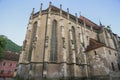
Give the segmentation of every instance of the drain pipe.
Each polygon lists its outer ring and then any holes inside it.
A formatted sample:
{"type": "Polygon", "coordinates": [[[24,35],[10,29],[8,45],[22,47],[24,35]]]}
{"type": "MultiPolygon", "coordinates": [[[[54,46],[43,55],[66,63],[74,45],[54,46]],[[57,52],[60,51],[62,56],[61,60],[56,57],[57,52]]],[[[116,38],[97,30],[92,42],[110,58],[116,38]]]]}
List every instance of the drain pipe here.
{"type": "Polygon", "coordinates": [[[47,9],[46,21],[45,33],[44,42],[44,47],[43,56],[43,60],[42,73],[42,79],[44,80],[45,77],[44,72],[46,68],[44,67],[46,67],[45,63],[44,59],[45,61],[45,52],[46,40],[47,29],[48,25],[47,26],[48,20],[48,14],[49,14],[47,9]]]}

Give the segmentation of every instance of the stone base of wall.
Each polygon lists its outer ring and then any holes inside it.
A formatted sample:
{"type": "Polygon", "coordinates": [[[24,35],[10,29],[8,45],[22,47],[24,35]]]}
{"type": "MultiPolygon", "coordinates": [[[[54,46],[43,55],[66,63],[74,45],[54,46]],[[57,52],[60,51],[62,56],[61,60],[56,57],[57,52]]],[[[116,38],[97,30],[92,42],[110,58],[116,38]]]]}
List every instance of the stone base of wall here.
{"type": "MultiPolygon", "coordinates": [[[[14,80],[110,80],[109,76],[108,78],[100,77],[92,77],[86,78],[88,77],[79,78],[75,78],[71,77],[67,78],[48,78],[50,79],[46,78],[40,78],[32,79],[34,78],[29,79],[19,78],[21,77],[16,77],[16,79],[14,80]]],[[[115,80],[117,80],[116,78],[115,80]]],[[[114,80],[114,79],[113,78],[113,80],[114,80]]],[[[118,80],[119,80],[119,79],[118,78],[118,80]]]]}
{"type": "Polygon", "coordinates": [[[70,77],[62,78],[64,77],[60,78],[39,78],[41,77],[37,78],[33,78],[29,79],[22,78],[18,76],[13,80],[120,80],[120,77],[116,77],[104,76],[99,76],[85,77],[70,77]]]}

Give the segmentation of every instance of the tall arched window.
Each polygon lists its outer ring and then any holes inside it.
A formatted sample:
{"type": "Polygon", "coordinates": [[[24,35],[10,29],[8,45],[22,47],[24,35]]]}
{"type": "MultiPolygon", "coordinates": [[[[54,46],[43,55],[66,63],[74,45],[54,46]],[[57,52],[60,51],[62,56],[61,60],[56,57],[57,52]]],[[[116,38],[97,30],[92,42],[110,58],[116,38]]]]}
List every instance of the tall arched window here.
{"type": "Polygon", "coordinates": [[[57,60],[57,21],[55,19],[52,24],[52,35],[51,39],[52,37],[51,42],[51,50],[50,57],[50,61],[56,62],[57,60]]]}
{"type": "Polygon", "coordinates": [[[75,28],[72,26],[71,30],[72,34],[72,44],[76,45],[75,44],[75,41],[76,43],[75,38],[75,28]]]}
{"type": "MultiPolygon", "coordinates": [[[[72,36],[71,34],[72,38],[71,42],[72,44],[72,48],[75,52],[76,53],[76,49],[77,51],[76,46],[76,37],[75,33],[75,29],[72,25],[71,30],[72,36]]],[[[76,56],[74,58],[77,63],[79,62],[79,58],[80,57],[76,56]]],[[[76,54],[75,54],[75,55],[76,55],[76,54]]]]}
{"type": "Polygon", "coordinates": [[[36,35],[37,27],[37,22],[35,22],[33,26],[32,37],[32,39],[34,39],[36,35]]]}
{"type": "Polygon", "coordinates": [[[32,31],[31,40],[29,52],[28,58],[29,62],[31,60],[32,50],[33,44],[36,39],[37,26],[37,22],[36,21],[33,25],[32,31]]]}

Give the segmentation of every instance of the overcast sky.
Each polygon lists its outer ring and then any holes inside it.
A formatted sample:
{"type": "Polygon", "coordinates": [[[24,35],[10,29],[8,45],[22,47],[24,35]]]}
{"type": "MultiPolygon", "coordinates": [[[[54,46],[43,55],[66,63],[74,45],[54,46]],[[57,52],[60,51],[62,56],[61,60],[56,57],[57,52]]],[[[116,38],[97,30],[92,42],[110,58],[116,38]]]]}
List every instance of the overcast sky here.
{"type": "Polygon", "coordinates": [[[81,11],[81,15],[84,16],[97,24],[99,24],[99,20],[101,21],[103,25],[111,25],[111,27],[112,31],[120,36],[120,0],[4,0],[0,0],[0,35],[5,35],[10,39],[19,45],[22,45],[25,38],[26,30],[30,15],[32,8],[35,8],[35,12],[39,11],[40,5],[42,2],[43,4],[43,9],[46,9],[48,6],[50,1],[52,2],[52,4],[58,7],[62,4],[62,9],[66,11],[68,7],[69,9],[71,14],[79,13],[78,14],[78,16],[81,11]]]}

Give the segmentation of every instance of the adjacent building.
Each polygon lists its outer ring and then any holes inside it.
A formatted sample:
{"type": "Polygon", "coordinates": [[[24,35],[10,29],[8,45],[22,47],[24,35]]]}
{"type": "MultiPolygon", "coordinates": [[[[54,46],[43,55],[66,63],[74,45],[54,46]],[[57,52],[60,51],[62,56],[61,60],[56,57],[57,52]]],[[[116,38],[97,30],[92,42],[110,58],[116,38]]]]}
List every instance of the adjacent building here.
{"type": "Polygon", "coordinates": [[[2,60],[0,60],[0,78],[10,78],[14,77],[14,73],[16,70],[16,66],[18,65],[19,55],[19,54],[14,53],[10,51],[4,51],[2,56],[2,60]]]}
{"type": "Polygon", "coordinates": [[[62,10],[62,5],[60,5],[60,8],[54,7],[56,6],[51,5],[51,1],[49,5],[49,6],[46,10],[42,10],[42,4],[41,4],[39,12],[34,13],[34,8],[33,10],[30,17],[28,25],[27,30],[26,36],[24,41],[23,44],[22,54],[20,55],[19,64],[19,69],[17,72],[17,77],[21,78],[23,80],[28,80],[26,79],[35,80],[40,80],[45,78],[54,80],[61,79],[66,79],[85,78],[93,78],[97,80],[100,79],[109,80],[120,79],[120,38],[117,34],[113,33],[110,27],[108,26],[106,27],[100,23],[99,25],[95,23],[81,15],[82,16],[78,17],[77,14],[73,15],[69,13],[69,9],[67,9],[67,11],[62,10]]]}

